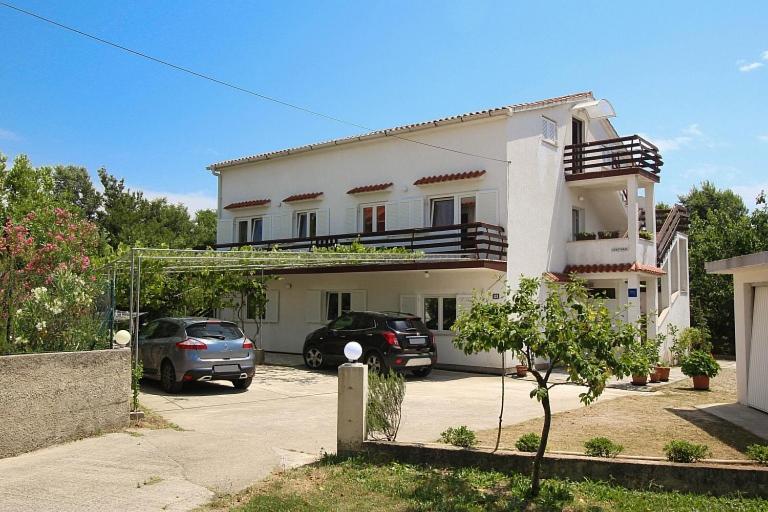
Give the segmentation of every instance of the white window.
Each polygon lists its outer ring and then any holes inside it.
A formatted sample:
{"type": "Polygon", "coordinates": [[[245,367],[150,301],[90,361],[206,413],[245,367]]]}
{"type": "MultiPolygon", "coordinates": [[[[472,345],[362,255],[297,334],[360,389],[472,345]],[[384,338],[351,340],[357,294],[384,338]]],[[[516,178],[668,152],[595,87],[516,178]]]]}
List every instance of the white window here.
{"type": "Polygon", "coordinates": [[[263,241],[263,226],[263,217],[251,218],[251,236],[250,240],[253,242],[259,242],[263,241]]]}
{"type": "Polygon", "coordinates": [[[236,230],[236,243],[244,243],[248,242],[248,224],[249,224],[248,220],[238,220],[236,230]]]}
{"type": "Polygon", "coordinates": [[[238,243],[257,242],[263,241],[264,237],[264,221],[262,217],[256,217],[252,218],[241,218],[236,220],[236,240],[238,243]]]}
{"type": "Polygon", "coordinates": [[[325,305],[324,310],[325,312],[324,317],[326,321],[332,321],[339,317],[344,312],[351,310],[352,295],[351,292],[347,292],[325,291],[324,303],[325,305]]]}
{"type": "Polygon", "coordinates": [[[442,198],[436,198],[431,200],[430,214],[431,218],[431,226],[433,227],[446,226],[454,224],[454,197],[446,197],[442,198]]]}
{"type": "Polygon", "coordinates": [[[317,233],[317,212],[314,210],[311,211],[299,212],[296,215],[296,235],[298,238],[315,237],[317,233]]]}
{"type": "Polygon", "coordinates": [[[381,232],[385,231],[386,208],[384,204],[378,204],[376,205],[366,205],[362,206],[362,233],[368,233],[381,232]]]}
{"type": "Polygon", "coordinates": [[[554,121],[546,117],[542,117],[542,140],[549,143],[557,145],[557,123],[554,121]]]}
{"type": "Polygon", "coordinates": [[[457,301],[455,296],[451,297],[424,297],[423,302],[423,319],[428,329],[436,331],[449,331],[453,325],[456,319],[457,305],[457,301]]]}

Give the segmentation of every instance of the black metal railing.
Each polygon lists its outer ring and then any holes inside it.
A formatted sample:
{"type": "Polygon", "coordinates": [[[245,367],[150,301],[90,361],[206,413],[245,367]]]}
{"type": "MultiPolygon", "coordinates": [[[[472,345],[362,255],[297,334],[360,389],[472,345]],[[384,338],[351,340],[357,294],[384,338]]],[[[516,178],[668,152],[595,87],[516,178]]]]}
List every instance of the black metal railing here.
{"type": "Polygon", "coordinates": [[[566,175],[581,174],[587,172],[596,172],[629,169],[639,169],[658,174],[664,163],[657,147],[638,135],[633,135],[619,138],[602,140],[565,146],[564,151],[564,167],[566,175]]]}
{"type": "Polygon", "coordinates": [[[216,249],[235,248],[249,246],[258,249],[269,249],[274,248],[296,251],[350,244],[356,241],[365,246],[389,248],[396,247],[433,254],[454,254],[481,260],[506,260],[507,244],[503,227],[484,223],[468,223],[434,227],[390,230],[370,233],[351,233],[298,238],[289,238],[237,243],[217,244],[216,249]]]}

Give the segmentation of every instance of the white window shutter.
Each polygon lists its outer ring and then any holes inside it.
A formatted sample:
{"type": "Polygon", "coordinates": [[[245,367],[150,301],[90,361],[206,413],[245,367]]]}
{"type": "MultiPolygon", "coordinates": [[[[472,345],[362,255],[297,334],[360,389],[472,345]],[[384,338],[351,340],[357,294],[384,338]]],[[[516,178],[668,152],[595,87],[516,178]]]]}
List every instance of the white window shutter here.
{"type": "Polygon", "coordinates": [[[319,236],[330,235],[330,216],[329,209],[318,209],[316,215],[316,234],[319,236]]]}
{"type": "Polygon", "coordinates": [[[410,213],[411,201],[402,201],[397,203],[397,229],[405,229],[410,228],[410,213]]]}
{"type": "Polygon", "coordinates": [[[234,225],[233,220],[229,219],[219,219],[217,226],[217,244],[224,244],[233,242],[234,230],[234,225]]]}
{"type": "Polygon", "coordinates": [[[410,227],[415,228],[419,228],[424,227],[424,201],[422,198],[418,198],[411,201],[410,213],[410,227]]]}
{"type": "Polygon", "coordinates": [[[386,231],[398,229],[397,212],[397,205],[394,203],[385,203],[385,229],[386,231]]]}
{"type": "Polygon", "coordinates": [[[477,193],[476,198],[476,220],[479,222],[495,225],[499,225],[498,204],[498,190],[489,190],[487,191],[482,191],[477,193]]]}
{"type": "Polygon", "coordinates": [[[279,290],[267,290],[267,302],[265,310],[265,316],[264,323],[279,323],[279,290]]]}
{"type": "Polygon", "coordinates": [[[308,290],[305,294],[305,301],[304,305],[305,317],[305,321],[309,323],[318,323],[322,322],[322,295],[320,290],[308,290]]]}
{"type": "Polygon", "coordinates": [[[360,290],[356,291],[351,291],[351,309],[354,311],[366,311],[367,307],[366,298],[366,290],[360,290]]]}
{"type": "Polygon", "coordinates": [[[418,315],[418,300],[416,295],[400,295],[400,309],[399,307],[401,313],[407,313],[411,314],[418,315]]]}
{"type": "Polygon", "coordinates": [[[291,238],[292,234],[291,223],[292,215],[289,213],[284,213],[273,216],[273,239],[291,238]]]}
{"type": "Polygon", "coordinates": [[[358,233],[357,220],[357,207],[350,207],[346,209],[345,222],[345,233],[358,233]]]}
{"type": "Polygon", "coordinates": [[[269,240],[273,238],[272,233],[273,233],[272,228],[272,216],[263,216],[262,219],[262,240],[269,240]]]}

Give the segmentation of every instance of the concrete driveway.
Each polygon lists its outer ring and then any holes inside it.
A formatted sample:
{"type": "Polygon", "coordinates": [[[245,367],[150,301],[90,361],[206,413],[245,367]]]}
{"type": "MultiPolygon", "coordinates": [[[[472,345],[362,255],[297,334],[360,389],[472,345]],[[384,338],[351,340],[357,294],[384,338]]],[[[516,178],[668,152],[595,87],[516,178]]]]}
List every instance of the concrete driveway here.
{"type": "MultiPolygon", "coordinates": [[[[54,447],[0,461],[0,511],[13,510],[189,510],[218,494],[238,492],[276,470],[311,462],[324,451],[335,452],[336,372],[312,372],[296,366],[262,366],[248,391],[237,391],[228,383],[201,383],[178,395],[167,395],[151,382],[143,386],[141,402],[184,429],[144,430],[134,434],[116,433],[54,447]]],[[[449,426],[466,425],[476,430],[495,427],[500,399],[500,377],[437,370],[427,379],[408,379],[399,440],[421,442],[434,440],[449,426]]],[[[507,377],[506,423],[514,423],[541,415],[540,404],[528,397],[534,383],[507,377]]],[[[553,409],[557,411],[578,407],[579,386],[555,387],[553,409]]],[[[630,393],[620,387],[606,389],[602,401],[630,393]]]]}

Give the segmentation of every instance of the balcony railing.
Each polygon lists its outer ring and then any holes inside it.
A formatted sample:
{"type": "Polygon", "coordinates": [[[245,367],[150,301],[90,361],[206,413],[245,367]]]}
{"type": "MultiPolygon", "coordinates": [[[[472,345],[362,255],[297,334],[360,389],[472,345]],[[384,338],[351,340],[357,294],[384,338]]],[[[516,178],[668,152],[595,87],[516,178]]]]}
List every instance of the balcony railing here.
{"type": "Polygon", "coordinates": [[[258,249],[270,249],[274,247],[284,250],[297,251],[351,244],[356,241],[366,246],[387,248],[398,247],[433,254],[453,254],[472,259],[505,261],[507,248],[506,238],[503,227],[482,223],[469,223],[435,227],[391,230],[372,233],[352,233],[298,238],[276,239],[252,242],[217,244],[216,249],[235,248],[249,246],[258,249]]]}
{"type": "Polygon", "coordinates": [[[634,169],[639,169],[658,175],[663,164],[661,156],[657,147],[638,135],[564,146],[564,167],[566,175],[575,175],[589,172],[616,171],[634,169]]]}
{"type": "MultiPolygon", "coordinates": [[[[606,239],[571,241],[566,244],[567,260],[568,265],[611,264],[629,263],[634,262],[631,253],[631,241],[627,238],[606,239]]],[[[636,246],[634,261],[647,265],[655,265],[656,259],[653,242],[639,238],[634,242],[636,246]]]]}

